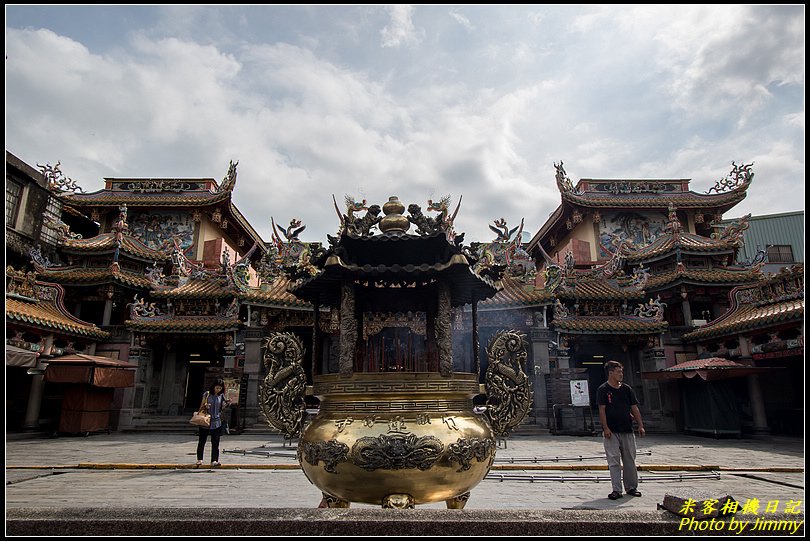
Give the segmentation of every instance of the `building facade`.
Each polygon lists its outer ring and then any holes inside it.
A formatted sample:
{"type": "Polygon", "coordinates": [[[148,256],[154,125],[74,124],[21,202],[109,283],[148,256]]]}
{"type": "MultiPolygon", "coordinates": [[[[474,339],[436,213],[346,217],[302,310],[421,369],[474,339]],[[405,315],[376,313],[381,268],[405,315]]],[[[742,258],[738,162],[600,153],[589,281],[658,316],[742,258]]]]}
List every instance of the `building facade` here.
{"type": "MultiPolygon", "coordinates": [[[[287,228],[275,227],[272,240],[265,243],[231,201],[237,175],[234,162],[221,183],[209,178],[187,179],[110,178],[97,193],[81,193],[52,166],[34,169],[7,153],[7,239],[16,234],[6,253],[42,283],[59,285],[65,314],[94,327],[94,352],[138,365],[134,387],[123,391],[118,428],[136,427],[156,418],[188,416],[212,377],[225,377],[239,400],[237,424],[241,427],[264,422],[258,403],[259,385],[267,372],[261,344],[274,331],[292,331],[307,345],[304,363],[308,374],[333,372],[339,356],[339,313],[299,299],[290,292],[305,276],[321,245],[298,240],[304,224],[293,218],[287,228]],[[50,205],[55,216],[33,227],[22,216],[50,205]],[[19,226],[51,230],[47,246],[19,226]],[[36,180],[29,189],[19,179],[25,175],[36,180]]],[[[596,432],[594,391],[605,379],[601,366],[611,358],[625,363],[627,381],[637,389],[648,430],[679,431],[680,400],[678,386],[641,378],[642,374],[694,359],[716,344],[699,334],[736,308],[732,291],[763,283],[762,261],[740,257],[751,217],[723,224],[721,217],[744,198],[753,176],[750,166],[737,166],[706,195],[689,191],[689,179],[581,179],[575,187],[560,164],[555,175],[562,203],[526,246],[503,219],[490,226],[497,238],[463,248],[478,273],[493,265],[507,268],[494,297],[453,311],[453,355],[468,360],[473,347],[467,331],[477,320],[481,373],[487,369],[486,344],[497,331],[508,327],[525,334],[528,347],[527,371],[535,395],[530,422],[557,432],[596,432]],[[573,386],[583,392],[574,405],[573,386]]],[[[347,202],[347,217],[369,226],[373,210],[347,202]]],[[[410,221],[417,228],[424,217],[416,204],[410,221]]],[[[12,321],[7,309],[7,334],[12,321]]]]}

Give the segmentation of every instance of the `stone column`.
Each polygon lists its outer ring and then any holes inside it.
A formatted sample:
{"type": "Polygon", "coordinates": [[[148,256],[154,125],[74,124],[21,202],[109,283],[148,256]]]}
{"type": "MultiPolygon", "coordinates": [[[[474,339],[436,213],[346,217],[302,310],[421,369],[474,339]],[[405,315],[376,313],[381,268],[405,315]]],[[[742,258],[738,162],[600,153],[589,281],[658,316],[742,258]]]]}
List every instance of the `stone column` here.
{"type": "Polygon", "coordinates": [[[529,337],[532,354],[533,366],[526,368],[533,385],[534,403],[534,409],[533,414],[537,425],[548,429],[549,410],[546,383],[547,376],[550,372],[549,343],[552,339],[554,333],[544,326],[545,320],[542,312],[535,312],[534,317],[534,325],[529,331],[529,337]]]}
{"type": "MultiPolygon", "coordinates": [[[[32,376],[31,386],[26,411],[23,428],[26,430],[37,430],[39,427],[39,419],[44,387],[44,372],[46,367],[38,356],[37,363],[33,369],[42,373],[37,373],[32,376]]],[[[52,348],[53,342],[53,335],[50,335],[45,338],[45,346],[42,350],[48,352],[52,348]]]]}
{"type": "Polygon", "coordinates": [[[113,300],[109,298],[105,300],[105,302],[102,323],[102,327],[110,325],[111,318],[113,305],[113,300]]]}
{"type": "Polygon", "coordinates": [[[246,426],[249,426],[259,421],[258,399],[258,388],[264,377],[262,366],[263,360],[262,343],[264,339],[264,331],[262,327],[248,327],[245,333],[245,360],[243,370],[243,374],[248,376],[248,383],[245,412],[241,412],[244,417],[246,426]]]}

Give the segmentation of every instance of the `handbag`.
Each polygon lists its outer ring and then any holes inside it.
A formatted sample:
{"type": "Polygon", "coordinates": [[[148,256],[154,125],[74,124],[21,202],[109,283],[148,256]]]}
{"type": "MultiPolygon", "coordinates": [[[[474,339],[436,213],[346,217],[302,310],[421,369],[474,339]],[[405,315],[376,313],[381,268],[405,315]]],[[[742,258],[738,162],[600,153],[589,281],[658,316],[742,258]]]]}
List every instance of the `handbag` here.
{"type": "Polygon", "coordinates": [[[193,425],[198,426],[202,428],[210,428],[211,415],[207,411],[207,399],[209,394],[210,393],[206,392],[203,397],[199,410],[194,412],[189,422],[193,425]]]}
{"type": "Polygon", "coordinates": [[[210,428],[210,422],[211,418],[210,414],[198,411],[195,411],[192,416],[190,420],[190,424],[204,428],[210,428]]]}

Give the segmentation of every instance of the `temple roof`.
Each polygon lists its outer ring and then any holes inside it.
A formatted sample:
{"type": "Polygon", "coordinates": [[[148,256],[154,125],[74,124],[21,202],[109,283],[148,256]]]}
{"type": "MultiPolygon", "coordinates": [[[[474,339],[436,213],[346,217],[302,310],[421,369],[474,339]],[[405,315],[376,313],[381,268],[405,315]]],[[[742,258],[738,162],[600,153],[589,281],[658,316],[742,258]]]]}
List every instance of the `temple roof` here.
{"type": "Polygon", "coordinates": [[[642,298],[646,292],[640,287],[636,285],[621,286],[616,278],[610,278],[595,276],[589,272],[583,273],[576,270],[574,274],[565,277],[562,285],[555,292],[558,297],[566,299],[621,300],[642,298]]]}
{"type": "Polygon", "coordinates": [[[803,265],[796,265],[789,270],[785,270],[763,282],[756,284],[734,288],[729,294],[732,306],[727,313],[694,331],[684,335],[683,340],[690,342],[701,341],[790,323],[801,324],[804,318],[804,300],[803,265]]]}
{"type": "Polygon", "coordinates": [[[525,284],[514,278],[509,276],[504,276],[501,282],[503,287],[496,295],[478,304],[479,310],[497,310],[507,308],[520,308],[549,305],[553,302],[554,296],[542,288],[538,288],[531,284],[525,284]]]}
{"type": "Polygon", "coordinates": [[[726,253],[733,254],[737,246],[727,240],[717,240],[689,233],[682,232],[675,234],[669,234],[658,238],[650,244],[638,249],[623,249],[623,255],[627,262],[640,263],[658,260],[673,254],[678,250],[682,254],[697,254],[701,255],[726,253]]]}
{"type": "Polygon", "coordinates": [[[764,279],[762,272],[755,268],[722,268],[705,270],[693,269],[676,270],[652,274],[645,285],[648,290],[660,289],[681,283],[702,284],[745,284],[764,279]]]}
{"type": "Polygon", "coordinates": [[[561,203],[527,245],[527,250],[532,251],[553,232],[564,225],[564,219],[578,207],[598,210],[611,209],[621,210],[632,209],[690,209],[706,214],[722,214],[743,200],[754,175],[751,171],[752,165],[732,163],[732,171],[728,176],[721,179],[703,195],[689,190],[690,179],[581,179],[575,187],[564,171],[562,162],[556,165],[556,183],[561,195],[561,203]]]}
{"type": "MultiPolygon", "coordinates": [[[[86,239],[65,239],[63,246],[63,250],[67,253],[110,253],[115,251],[117,245],[115,235],[115,233],[105,233],[94,237],[86,239]]],[[[121,251],[147,261],[165,261],[170,259],[170,254],[165,252],[152,249],[145,245],[138,239],[125,234],[122,240],[121,251]]]]}
{"type": "Polygon", "coordinates": [[[240,299],[249,304],[301,308],[312,309],[312,305],[308,302],[302,300],[289,292],[290,281],[286,277],[281,276],[271,283],[264,285],[260,288],[251,288],[248,292],[243,292],[239,295],[240,299]]]}
{"type": "Polygon", "coordinates": [[[113,271],[110,267],[98,268],[88,268],[76,266],[50,267],[43,267],[35,265],[38,273],[49,280],[62,284],[89,285],[96,285],[110,283],[117,283],[127,286],[145,289],[149,289],[152,285],[148,278],[141,273],[135,273],[124,270],[113,271]]]}
{"type": "MultiPolygon", "coordinates": [[[[123,205],[130,207],[177,207],[208,206],[229,200],[232,193],[228,191],[214,192],[207,190],[199,191],[193,190],[173,192],[158,192],[148,193],[120,190],[103,189],[98,191],[89,193],[67,193],[61,196],[64,201],[74,207],[118,206],[123,205]]],[[[195,182],[207,180],[213,182],[213,179],[186,179],[195,182]]],[[[174,179],[156,179],[156,181],[172,180],[174,179]]],[[[125,179],[107,179],[111,180],[127,180],[125,179]]],[[[131,179],[135,180],[148,180],[146,179],[131,179]]]]}
{"type": "Polygon", "coordinates": [[[105,339],[110,336],[108,332],[104,331],[95,325],[81,320],[69,314],[63,304],[64,290],[58,285],[35,281],[37,298],[22,296],[6,291],[6,321],[10,323],[18,323],[24,325],[48,330],[63,334],[87,338],[105,339]]]}
{"type": "Polygon", "coordinates": [[[414,293],[423,291],[432,283],[442,279],[450,287],[452,307],[471,303],[473,299],[482,300],[495,296],[500,286],[488,277],[477,274],[473,271],[466,256],[460,253],[460,247],[450,243],[443,231],[428,235],[412,235],[401,233],[387,233],[380,235],[359,237],[344,232],[337,243],[331,247],[317,268],[313,267],[311,276],[304,278],[291,288],[291,293],[302,299],[313,303],[317,297],[319,303],[326,306],[340,306],[341,284],[346,280],[352,280],[359,286],[358,293],[367,300],[381,305],[390,302],[409,304],[404,310],[424,310],[423,299],[415,295],[403,295],[403,289],[409,289],[414,293]]]}
{"type": "Polygon", "coordinates": [[[668,325],[666,321],[658,321],[632,316],[576,316],[571,318],[556,319],[552,322],[552,326],[555,330],[566,333],[575,334],[657,334],[665,331],[668,325]]]}
{"type": "Polygon", "coordinates": [[[124,325],[132,331],[156,333],[196,333],[225,332],[237,330],[242,323],[236,318],[225,318],[221,316],[172,316],[172,317],[126,320],[124,325]]]}
{"type": "Polygon", "coordinates": [[[150,293],[151,297],[160,298],[183,299],[221,298],[234,297],[237,295],[235,288],[231,287],[226,280],[200,279],[189,279],[187,282],[176,287],[154,288],[150,293]]]}

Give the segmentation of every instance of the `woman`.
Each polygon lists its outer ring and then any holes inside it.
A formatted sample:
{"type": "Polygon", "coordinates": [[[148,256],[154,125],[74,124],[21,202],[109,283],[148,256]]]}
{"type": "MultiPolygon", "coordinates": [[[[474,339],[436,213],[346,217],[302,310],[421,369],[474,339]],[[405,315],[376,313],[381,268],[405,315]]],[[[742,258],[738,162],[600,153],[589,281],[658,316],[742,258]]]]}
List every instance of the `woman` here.
{"type": "Polygon", "coordinates": [[[217,379],[211,386],[209,390],[204,394],[201,408],[206,408],[207,412],[211,415],[210,428],[199,428],[199,439],[197,449],[197,466],[202,465],[205,444],[210,433],[212,443],[211,458],[211,467],[218,467],[221,465],[219,461],[219,445],[223,427],[222,411],[225,407],[229,406],[230,402],[225,395],[225,385],[223,379],[217,379]]]}

